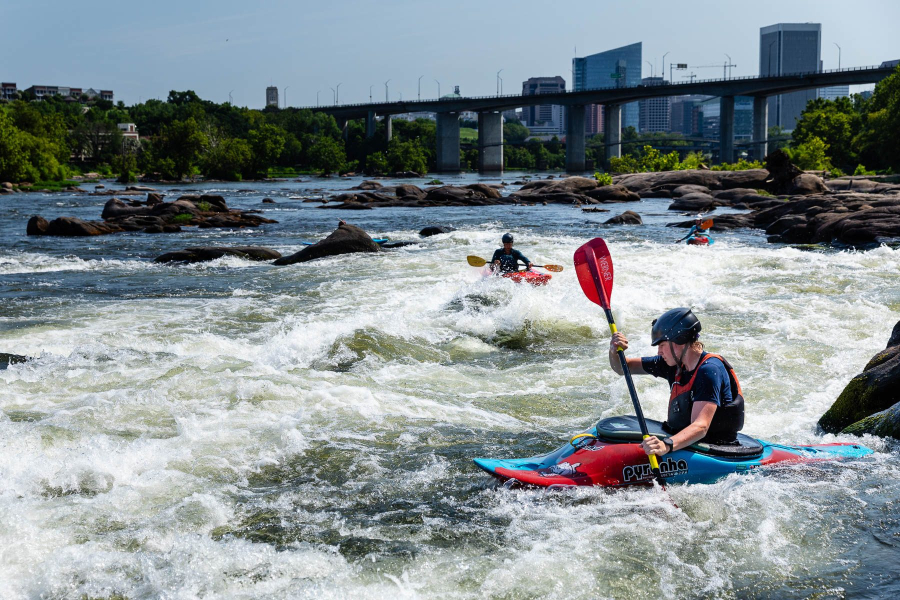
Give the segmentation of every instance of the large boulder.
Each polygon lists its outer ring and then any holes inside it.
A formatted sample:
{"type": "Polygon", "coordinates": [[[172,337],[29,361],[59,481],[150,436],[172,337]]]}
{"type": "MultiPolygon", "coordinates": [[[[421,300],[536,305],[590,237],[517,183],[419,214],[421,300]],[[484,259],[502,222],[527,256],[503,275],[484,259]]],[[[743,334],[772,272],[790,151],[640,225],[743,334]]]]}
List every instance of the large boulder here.
{"type": "Polygon", "coordinates": [[[604,224],[634,225],[642,225],[643,223],[640,215],[632,211],[628,210],[619,215],[613,217],[605,221],[604,224]]]}
{"type": "Polygon", "coordinates": [[[275,260],[273,264],[280,265],[288,265],[313,260],[319,258],[350,253],[367,252],[378,252],[382,250],[363,229],[340,221],[338,228],[327,237],[312,245],[307,247],[292,255],[275,260]]]}
{"type": "Polygon", "coordinates": [[[26,227],[27,235],[40,235],[70,237],[95,236],[124,231],[119,226],[103,222],[87,221],[71,217],[61,217],[49,222],[40,217],[36,216],[30,219],[26,227]]]}
{"type": "Polygon", "coordinates": [[[821,194],[829,190],[822,179],[815,175],[808,173],[802,173],[793,179],[787,191],[791,195],[802,195],[821,194]]]}
{"type": "Polygon", "coordinates": [[[273,260],[282,257],[281,253],[264,247],[239,246],[237,247],[197,247],[164,254],[156,258],[153,262],[160,263],[177,262],[192,263],[216,260],[224,256],[234,256],[248,260],[261,261],[273,260]]]}
{"type": "MultiPolygon", "coordinates": [[[[873,357],[865,367],[862,373],[852,379],[831,407],[819,420],[819,425],[827,432],[838,432],[871,416],[891,408],[900,403],[900,321],[894,328],[887,348],[873,357]]],[[[888,417],[882,416],[874,422],[856,426],[854,432],[859,433],[864,429],[881,427],[888,417]]],[[[900,434],[900,430],[894,429],[895,434],[900,434]]]]}
{"type": "Polygon", "coordinates": [[[626,202],[639,201],[641,197],[637,194],[627,189],[625,186],[613,184],[602,186],[586,191],[585,195],[600,202],[626,202]]]}
{"type": "Polygon", "coordinates": [[[699,213],[712,211],[718,206],[725,204],[719,201],[712,196],[708,194],[697,192],[692,192],[673,200],[668,209],[686,212],[699,213]]]}
{"type": "Polygon", "coordinates": [[[788,191],[793,185],[793,180],[804,172],[790,162],[790,158],[784,150],[779,149],[769,154],[765,157],[765,166],[771,177],[765,189],[773,193],[779,194],[788,193],[788,191]]]}
{"type": "Polygon", "coordinates": [[[850,425],[842,430],[842,433],[857,435],[869,434],[884,437],[892,437],[896,439],[900,439],[900,402],[891,407],[882,411],[878,412],[850,425]]]}

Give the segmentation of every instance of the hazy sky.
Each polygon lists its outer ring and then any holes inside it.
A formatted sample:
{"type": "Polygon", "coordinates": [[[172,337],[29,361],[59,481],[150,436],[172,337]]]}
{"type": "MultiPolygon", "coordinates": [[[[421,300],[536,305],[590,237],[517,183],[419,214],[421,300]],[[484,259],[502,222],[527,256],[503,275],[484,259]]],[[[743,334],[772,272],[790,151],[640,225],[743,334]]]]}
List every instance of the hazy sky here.
{"type": "MultiPolygon", "coordinates": [[[[532,76],[561,76],[571,85],[571,58],[582,56],[641,41],[644,57],[660,73],[662,54],[668,51],[666,65],[673,61],[697,65],[721,65],[731,55],[734,76],[758,74],[759,27],[781,22],[821,22],[824,68],[837,68],[839,43],[842,67],[872,65],[900,57],[900,3],[895,0],[783,0],[662,2],[649,0],[537,1],[322,0],[318,1],[157,0],[145,3],[98,0],[0,0],[0,22],[3,26],[3,44],[0,50],[0,80],[25,88],[37,84],[114,90],[116,99],[130,104],[153,97],[165,99],[170,90],[194,90],[204,99],[226,102],[231,91],[235,105],[263,107],[266,86],[275,84],[290,107],[315,105],[332,103],[338,83],[340,103],[368,102],[371,87],[374,100],[384,100],[387,79],[391,100],[416,98],[419,75],[423,99],[437,97],[437,79],[444,95],[458,84],[464,96],[495,94],[500,68],[504,93],[520,93],[522,82],[532,76]]],[[[692,69],[701,78],[722,77],[722,66],[692,69]]],[[[650,75],[650,64],[643,63],[643,76],[650,75]]]]}

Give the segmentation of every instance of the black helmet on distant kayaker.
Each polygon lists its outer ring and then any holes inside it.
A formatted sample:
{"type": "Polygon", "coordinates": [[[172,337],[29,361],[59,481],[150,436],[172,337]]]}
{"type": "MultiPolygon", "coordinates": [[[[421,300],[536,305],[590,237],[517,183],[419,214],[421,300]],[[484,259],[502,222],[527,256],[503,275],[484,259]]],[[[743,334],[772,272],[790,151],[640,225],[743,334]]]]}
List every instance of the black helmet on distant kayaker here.
{"type": "Polygon", "coordinates": [[[512,234],[511,233],[507,233],[502,236],[501,240],[503,244],[510,243],[514,243],[514,239],[512,234]]]}
{"type": "Polygon", "coordinates": [[[697,340],[702,327],[699,321],[690,308],[680,307],[665,312],[658,318],[653,320],[651,332],[651,345],[656,346],[664,341],[669,341],[679,345],[688,344],[697,340]]]}

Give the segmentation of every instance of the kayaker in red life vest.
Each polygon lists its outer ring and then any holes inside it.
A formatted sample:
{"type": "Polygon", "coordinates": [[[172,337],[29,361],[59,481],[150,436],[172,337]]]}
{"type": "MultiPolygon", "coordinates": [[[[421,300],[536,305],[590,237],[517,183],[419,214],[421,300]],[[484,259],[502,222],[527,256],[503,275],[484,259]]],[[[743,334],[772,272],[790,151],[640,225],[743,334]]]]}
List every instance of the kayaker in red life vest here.
{"type": "MultiPolygon", "coordinates": [[[[652,323],[651,344],[658,347],[658,356],[626,359],[631,374],[647,374],[667,379],[671,389],[667,419],[663,428],[672,435],[661,440],[653,435],[641,443],[646,453],[661,456],[700,441],[717,444],[733,444],[744,423],[744,401],[739,383],[729,363],[721,356],[705,352],[702,343],[698,341],[701,324],[689,308],[676,308],[666,312],[652,323]]],[[[615,372],[622,376],[622,368],[617,353],[617,347],[628,349],[628,340],[621,331],[612,336],[609,349],[609,362],[615,372]]]]}
{"type": "Polygon", "coordinates": [[[502,237],[503,248],[496,249],[491,260],[491,267],[494,272],[508,273],[518,271],[518,264],[521,260],[529,271],[532,267],[532,262],[519,251],[512,248],[514,239],[511,233],[506,233],[502,237]]]}

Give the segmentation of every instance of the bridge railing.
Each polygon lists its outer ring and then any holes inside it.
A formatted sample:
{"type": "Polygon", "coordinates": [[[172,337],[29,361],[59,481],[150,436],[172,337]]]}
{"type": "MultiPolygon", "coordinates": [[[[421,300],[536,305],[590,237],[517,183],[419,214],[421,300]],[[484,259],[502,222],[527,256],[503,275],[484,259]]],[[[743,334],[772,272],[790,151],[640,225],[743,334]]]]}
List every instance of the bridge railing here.
{"type": "MultiPolygon", "coordinates": [[[[663,84],[640,84],[617,87],[588,88],[581,90],[567,90],[560,92],[556,92],[552,95],[572,95],[585,92],[598,91],[606,91],[616,89],[637,89],[647,87],[657,87],[688,86],[700,84],[719,83],[744,80],[783,79],[811,75],[835,73],[845,73],[880,69],[885,68],[879,65],[871,66],[849,67],[848,68],[798,72],[775,75],[754,75],[714,79],[694,79],[690,81],[670,82],[663,84]]],[[[350,108],[366,106],[402,106],[413,103],[417,105],[427,104],[434,105],[462,100],[494,100],[498,99],[509,100],[526,97],[531,99],[533,95],[525,96],[521,94],[499,95],[474,96],[465,96],[457,98],[442,98],[425,100],[403,101],[380,103],[363,103],[341,104],[329,106],[301,107],[297,109],[326,110],[337,108],[350,108]]],[[[429,112],[426,110],[417,110],[411,112],[429,112]]]]}

